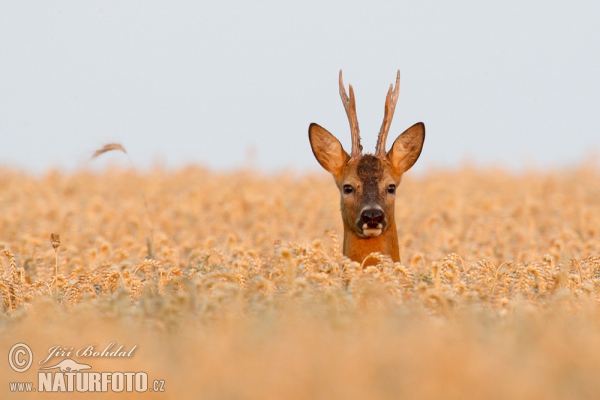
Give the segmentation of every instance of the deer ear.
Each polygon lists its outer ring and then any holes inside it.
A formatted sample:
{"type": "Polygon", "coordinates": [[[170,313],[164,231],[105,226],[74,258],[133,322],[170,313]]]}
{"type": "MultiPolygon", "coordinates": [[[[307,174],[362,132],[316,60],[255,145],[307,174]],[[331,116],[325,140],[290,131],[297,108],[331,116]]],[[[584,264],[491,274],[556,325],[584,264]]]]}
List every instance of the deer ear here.
{"type": "Polygon", "coordinates": [[[397,174],[402,174],[412,167],[420,156],[425,137],[425,127],[423,123],[419,122],[409,128],[398,137],[387,154],[387,157],[391,164],[397,174]]]}
{"type": "Polygon", "coordinates": [[[349,158],[349,156],[344,150],[341,144],[332,134],[322,127],[315,123],[309,125],[309,138],[314,156],[323,168],[335,176],[340,176],[349,158]]]}

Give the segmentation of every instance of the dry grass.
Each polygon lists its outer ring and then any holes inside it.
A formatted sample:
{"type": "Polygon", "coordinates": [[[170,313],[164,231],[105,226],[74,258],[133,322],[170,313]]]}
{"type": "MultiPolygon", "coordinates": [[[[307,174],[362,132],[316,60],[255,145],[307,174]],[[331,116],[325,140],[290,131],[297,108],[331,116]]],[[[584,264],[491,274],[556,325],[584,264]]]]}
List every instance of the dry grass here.
{"type": "MultiPolygon", "coordinates": [[[[159,169],[137,176],[135,171],[111,170],[100,173],[86,171],[70,174],[51,171],[39,178],[5,169],[0,174],[1,289],[4,315],[0,320],[0,350],[5,353],[16,342],[29,343],[38,359],[53,345],[77,346],[115,342],[139,348],[132,359],[87,361],[97,370],[141,370],[166,381],[166,392],[156,398],[261,399],[337,399],[594,398],[600,389],[600,200],[600,173],[597,167],[587,166],[568,171],[527,173],[517,176],[498,170],[433,171],[418,179],[407,176],[399,190],[397,211],[402,264],[378,255],[379,265],[363,269],[340,255],[341,226],[337,192],[326,174],[266,176],[250,172],[218,173],[193,167],[172,173],[159,169]]],[[[8,381],[37,380],[37,367],[19,375],[1,361],[0,397],[8,396],[8,381]]]]}

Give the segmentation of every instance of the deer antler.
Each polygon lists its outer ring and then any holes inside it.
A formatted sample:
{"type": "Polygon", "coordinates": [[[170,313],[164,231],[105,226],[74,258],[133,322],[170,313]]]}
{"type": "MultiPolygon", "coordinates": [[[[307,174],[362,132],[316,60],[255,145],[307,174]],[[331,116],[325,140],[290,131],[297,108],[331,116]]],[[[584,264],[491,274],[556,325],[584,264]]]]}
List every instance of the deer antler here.
{"type": "Polygon", "coordinates": [[[350,97],[346,93],[342,78],[342,70],[340,70],[339,77],[339,88],[340,96],[348,118],[351,130],[352,142],[352,147],[350,161],[361,157],[362,153],[362,146],[360,143],[359,127],[357,117],[355,99],[352,85],[349,85],[350,97]]]}
{"type": "Polygon", "coordinates": [[[399,94],[400,71],[398,69],[395,87],[391,84],[388,91],[386,99],[384,115],[384,119],[381,127],[376,146],[376,156],[380,158],[384,158],[386,154],[385,150],[387,137],[389,132],[395,109],[399,94]]]}

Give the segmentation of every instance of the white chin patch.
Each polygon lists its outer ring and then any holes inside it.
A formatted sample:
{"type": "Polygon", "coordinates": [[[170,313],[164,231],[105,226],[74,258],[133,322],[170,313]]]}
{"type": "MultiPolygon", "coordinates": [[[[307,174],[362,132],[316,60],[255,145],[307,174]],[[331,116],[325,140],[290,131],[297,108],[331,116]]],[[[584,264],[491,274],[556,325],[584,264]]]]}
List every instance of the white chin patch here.
{"type": "Polygon", "coordinates": [[[366,237],[375,237],[381,234],[382,233],[382,229],[380,228],[369,228],[361,230],[366,237]]]}

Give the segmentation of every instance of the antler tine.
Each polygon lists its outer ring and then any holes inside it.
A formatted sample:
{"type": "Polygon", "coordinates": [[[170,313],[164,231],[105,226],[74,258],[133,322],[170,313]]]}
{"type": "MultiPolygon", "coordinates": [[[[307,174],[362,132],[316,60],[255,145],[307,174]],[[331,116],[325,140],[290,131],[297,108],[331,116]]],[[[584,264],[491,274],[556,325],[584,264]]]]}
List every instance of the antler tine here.
{"type": "Polygon", "coordinates": [[[349,85],[350,97],[346,93],[342,77],[342,70],[340,70],[339,77],[339,93],[349,121],[352,139],[352,147],[350,161],[361,157],[362,153],[362,147],[360,140],[359,128],[356,111],[356,107],[354,94],[352,85],[349,85]]]}
{"type": "Polygon", "coordinates": [[[391,84],[387,94],[384,113],[384,119],[381,127],[376,146],[376,157],[383,158],[386,154],[386,142],[394,113],[399,94],[400,71],[398,70],[396,79],[395,88],[391,84]]]}

